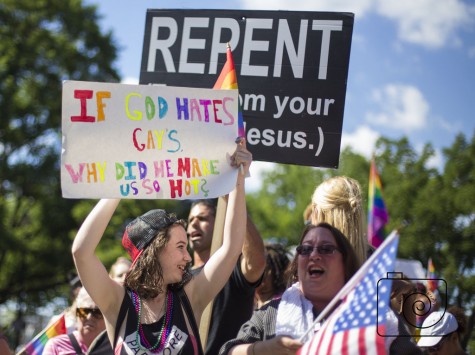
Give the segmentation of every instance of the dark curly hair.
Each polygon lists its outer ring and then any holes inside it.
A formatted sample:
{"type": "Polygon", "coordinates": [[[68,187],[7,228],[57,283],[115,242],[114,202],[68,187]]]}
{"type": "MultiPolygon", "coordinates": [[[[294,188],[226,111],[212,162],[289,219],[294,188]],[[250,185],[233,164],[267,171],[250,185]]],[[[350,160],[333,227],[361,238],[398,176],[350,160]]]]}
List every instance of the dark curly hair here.
{"type": "Polygon", "coordinates": [[[217,204],[218,199],[214,198],[215,199],[201,199],[193,201],[193,202],[191,205],[190,210],[194,207],[198,205],[203,205],[207,207],[210,211],[214,218],[215,216],[216,218],[217,204]]]}
{"type": "Polygon", "coordinates": [[[274,293],[279,294],[283,293],[285,291],[287,282],[286,283],[285,273],[287,268],[290,263],[290,260],[288,252],[285,247],[281,244],[275,243],[265,243],[266,255],[266,267],[264,273],[266,274],[270,272],[272,276],[272,286],[274,293]]]}
{"type": "Polygon", "coordinates": [[[463,309],[457,306],[453,305],[454,306],[450,306],[447,310],[447,312],[453,315],[457,321],[458,327],[456,331],[460,336],[465,334],[467,330],[467,317],[463,309]]]}
{"type": "MultiPolygon", "coordinates": [[[[160,231],[150,244],[144,250],[126,276],[124,284],[127,288],[135,291],[141,298],[146,299],[154,298],[160,293],[165,292],[162,268],[159,261],[159,256],[170,239],[170,231],[178,225],[186,229],[186,222],[183,220],[179,220],[160,231]]],[[[191,262],[185,270],[182,281],[174,284],[168,285],[169,289],[177,289],[181,288],[192,279],[191,270],[191,262]]]]}

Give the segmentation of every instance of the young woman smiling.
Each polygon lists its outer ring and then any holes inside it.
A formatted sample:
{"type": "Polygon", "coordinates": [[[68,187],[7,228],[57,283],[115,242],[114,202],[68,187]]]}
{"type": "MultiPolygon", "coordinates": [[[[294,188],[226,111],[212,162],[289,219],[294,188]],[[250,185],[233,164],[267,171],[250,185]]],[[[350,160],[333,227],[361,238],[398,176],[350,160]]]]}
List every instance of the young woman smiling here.
{"type": "Polygon", "coordinates": [[[189,269],[191,258],[187,250],[188,239],[185,228],[185,222],[162,210],[152,210],[137,218],[127,225],[122,242],[131,257],[133,264],[124,281],[124,285],[111,279],[102,263],[94,252],[120,200],[101,200],[90,213],[79,230],[73,244],[72,251],[77,270],[83,284],[104,315],[107,332],[115,354],[139,353],[144,354],[166,353],[181,354],[202,354],[197,326],[203,311],[227,281],[240,255],[246,231],[245,178],[252,160],[252,155],[246,148],[245,141],[241,140],[231,158],[231,166],[244,170],[238,174],[235,188],[229,195],[222,246],[215,252],[199,274],[192,278],[189,269]]]}

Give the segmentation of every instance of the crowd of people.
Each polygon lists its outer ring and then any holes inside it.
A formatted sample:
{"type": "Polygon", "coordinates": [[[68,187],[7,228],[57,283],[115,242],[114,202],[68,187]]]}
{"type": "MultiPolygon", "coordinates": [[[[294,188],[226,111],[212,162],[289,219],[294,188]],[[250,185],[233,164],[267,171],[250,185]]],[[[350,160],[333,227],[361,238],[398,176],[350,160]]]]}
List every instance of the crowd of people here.
{"type": "MultiPolygon", "coordinates": [[[[294,354],[313,333],[306,332],[311,326],[316,331],[323,326],[331,313],[325,314],[315,326],[314,321],[375,250],[365,238],[363,201],[359,182],[344,176],[331,177],[317,186],[303,215],[305,226],[294,254],[280,243],[265,243],[246,210],[245,179],[252,161],[252,157],[243,139],[230,159],[232,166],[239,170],[233,191],[226,197],[224,224],[220,230],[216,225],[217,200],[201,200],[193,202],[186,222],[161,209],[151,210],[136,218],[126,226],[122,243],[129,257],[120,257],[108,272],[95,251],[110,220],[120,201],[112,199],[100,200],[84,221],[73,242],[72,254],[82,286],[69,310],[72,320],[67,334],[54,337],[47,342],[43,354],[137,354],[171,353],[176,354],[294,354]],[[213,241],[220,232],[223,240],[217,248],[213,248],[213,241]]],[[[405,301],[417,292],[416,286],[408,279],[393,280],[387,319],[387,329],[391,336],[385,338],[386,351],[390,354],[465,354],[460,340],[467,327],[463,310],[456,308],[432,312],[424,321],[419,336],[415,337],[416,319],[405,301]]],[[[0,354],[6,353],[0,335],[0,354]]]]}

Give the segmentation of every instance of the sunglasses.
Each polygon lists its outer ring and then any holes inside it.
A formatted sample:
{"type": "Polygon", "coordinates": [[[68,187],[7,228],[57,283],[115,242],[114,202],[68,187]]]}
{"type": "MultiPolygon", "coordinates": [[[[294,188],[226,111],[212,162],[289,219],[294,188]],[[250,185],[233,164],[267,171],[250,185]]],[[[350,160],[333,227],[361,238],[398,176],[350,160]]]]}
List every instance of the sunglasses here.
{"type": "Polygon", "coordinates": [[[77,316],[81,318],[85,319],[91,314],[96,319],[102,319],[103,317],[102,313],[101,312],[98,308],[77,308],[76,313],[77,316]]]}
{"type": "Polygon", "coordinates": [[[300,255],[305,256],[310,256],[315,249],[319,255],[330,255],[335,253],[335,251],[340,251],[336,246],[332,245],[322,245],[314,247],[310,245],[301,245],[296,248],[296,252],[300,255]]]}

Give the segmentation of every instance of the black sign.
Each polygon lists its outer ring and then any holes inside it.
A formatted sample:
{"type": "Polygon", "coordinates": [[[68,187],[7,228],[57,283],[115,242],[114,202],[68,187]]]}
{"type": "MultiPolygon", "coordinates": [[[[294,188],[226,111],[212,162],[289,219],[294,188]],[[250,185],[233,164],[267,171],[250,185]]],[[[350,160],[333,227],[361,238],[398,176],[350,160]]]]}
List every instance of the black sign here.
{"type": "Polygon", "coordinates": [[[247,144],[255,160],[322,167],[338,168],[351,42],[354,19],[353,13],[273,11],[220,10],[147,10],[140,78],[140,84],[164,84],[172,86],[182,86],[212,88],[226,60],[226,43],[231,45],[238,81],[240,100],[245,120],[247,144]]]}

